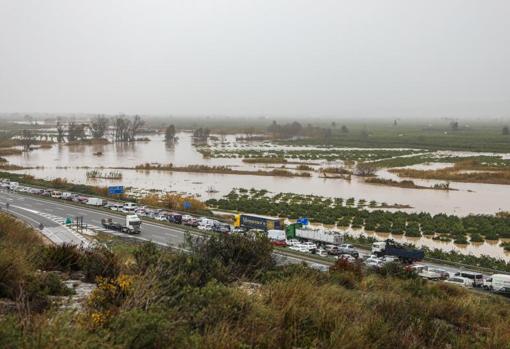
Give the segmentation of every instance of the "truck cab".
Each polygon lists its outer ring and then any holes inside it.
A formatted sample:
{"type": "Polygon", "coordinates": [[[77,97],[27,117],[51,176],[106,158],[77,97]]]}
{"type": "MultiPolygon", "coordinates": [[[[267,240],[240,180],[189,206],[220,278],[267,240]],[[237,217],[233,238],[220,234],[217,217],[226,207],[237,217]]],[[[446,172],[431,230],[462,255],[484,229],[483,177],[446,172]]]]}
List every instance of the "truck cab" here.
{"type": "Polygon", "coordinates": [[[372,245],[371,253],[376,255],[384,253],[384,251],[386,247],[386,242],[374,242],[372,245]]]}
{"type": "Polygon", "coordinates": [[[127,215],[126,218],[125,232],[132,234],[139,234],[141,231],[140,227],[142,222],[140,218],[135,214],[136,215],[127,215]]]}

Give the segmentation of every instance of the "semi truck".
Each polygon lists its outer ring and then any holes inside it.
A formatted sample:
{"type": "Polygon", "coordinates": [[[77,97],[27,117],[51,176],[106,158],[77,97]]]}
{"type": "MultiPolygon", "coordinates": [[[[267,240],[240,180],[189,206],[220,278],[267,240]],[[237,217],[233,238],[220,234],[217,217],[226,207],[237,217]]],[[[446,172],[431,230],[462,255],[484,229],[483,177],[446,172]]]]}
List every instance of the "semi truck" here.
{"type": "Polygon", "coordinates": [[[343,243],[343,236],[337,232],[330,231],[322,229],[313,229],[308,226],[308,224],[303,224],[303,220],[290,224],[286,228],[286,233],[287,239],[303,239],[317,242],[326,244],[339,245],[343,243]]]}
{"type": "Polygon", "coordinates": [[[315,229],[304,227],[300,228],[295,228],[295,237],[301,239],[309,240],[310,241],[328,244],[339,245],[343,243],[343,238],[341,234],[334,232],[322,229],[315,229]]]}
{"type": "Polygon", "coordinates": [[[272,229],[267,231],[267,236],[271,241],[273,245],[278,246],[285,246],[287,245],[286,240],[286,232],[283,230],[272,229]]]}
{"type": "Polygon", "coordinates": [[[104,200],[100,198],[96,198],[92,197],[88,199],[86,203],[87,205],[96,206],[103,206],[104,204],[104,200]]]}
{"type": "Polygon", "coordinates": [[[283,229],[284,225],[284,219],[282,218],[272,217],[259,215],[247,214],[240,214],[235,216],[235,224],[234,224],[236,228],[243,227],[250,229],[259,229],[264,231],[273,230],[278,230],[283,229]]]}
{"type": "Polygon", "coordinates": [[[102,224],[104,228],[129,234],[140,234],[141,230],[140,227],[142,222],[140,218],[136,215],[128,215],[125,217],[126,221],[125,225],[120,224],[115,222],[110,218],[102,219],[102,224]]]}
{"type": "Polygon", "coordinates": [[[424,252],[421,250],[406,247],[397,243],[390,239],[380,242],[374,242],[372,245],[372,253],[379,257],[386,256],[395,256],[399,258],[402,262],[410,263],[422,260],[424,257],[424,252]]]}

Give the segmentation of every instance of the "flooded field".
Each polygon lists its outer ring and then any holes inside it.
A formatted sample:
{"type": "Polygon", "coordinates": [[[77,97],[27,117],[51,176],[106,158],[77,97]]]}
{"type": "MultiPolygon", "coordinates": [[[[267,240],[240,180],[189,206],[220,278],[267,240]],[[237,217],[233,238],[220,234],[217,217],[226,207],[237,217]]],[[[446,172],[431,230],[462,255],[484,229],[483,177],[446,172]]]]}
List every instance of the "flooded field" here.
{"type": "MultiPolygon", "coordinates": [[[[17,172],[31,174],[38,178],[51,179],[62,176],[72,182],[100,185],[121,185],[147,189],[158,189],[195,195],[204,200],[211,198],[218,198],[230,192],[232,188],[248,188],[265,189],[275,193],[288,192],[325,196],[374,200],[380,203],[395,204],[408,204],[414,208],[405,211],[424,211],[432,214],[443,213],[459,215],[478,214],[493,214],[497,212],[510,210],[510,186],[487,184],[459,183],[452,182],[451,187],[458,190],[452,191],[417,189],[410,189],[365,183],[363,178],[353,176],[351,180],[319,178],[318,172],[313,172],[310,178],[222,174],[132,170],[122,170],[122,180],[94,179],[87,179],[86,172],[91,168],[132,167],[145,163],[172,163],[176,166],[199,164],[214,166],[226,165],[245,170],[253,170],[277,167],[281,164],[246,164],[239,158],[204,158],[193,144],[191,134],[180,132],[176,143],[168,146],[161,135],[151,136],[148,142],[123,143],[99,145],[56,145],[48,149],[40,149],[27,153],[5,157],[12,163],[27,167],[38,167],[17,172]]],[[[463,246],[433,240],[426,238],[409,238],[384,234],[368,233],[380,238],[391,237],[397,240],[435,248],[461,251],[478,255],[483,254],[509,259],[509,255],[496,243],[487,242],[463,246]]],[[[236,143],[234,135],[230,135],[221,140],[209,145],[216,148],[241,148],[283,147],[270,144],[252,143],[236,143]]],[[[435,169],[447,167],[449,163],[431,163],[411,166],[418,169],[435,169]]],[[[397,176],[383,169],[376,174],[381,178],[398,179],[397,176]]],[[[313,161],[314,167],[338,165],[340,162],[313,161]]],[[[441,181],[425,180],[413,180],[417,185],[430,186],[441,181]]],[[[286,164],[287,168],[292,169],[295,164],[286,164]]]]}
{"type": "MultiPolygon", "coordinates": [[[[431,249],[441,249],[445,251],[456,251],[461,253],[480,257],[480,256],[485,255],[503,259],[510,262],[510,252],[505,251],[499,245],[501,241],[486,241],[482,243],[472,243],[464,245],[456,244],[452,242],[447,242],[435,240],[424,236],[422,237],[409,237],[402,235],[395,235],[390,233],[368,232],[362,230],[358,230],[349,230],[349,234],[356,237],[362,235],[373,237],[379,240],[392,239],[404,243],[409,243],[419,247],[427,247],[431,249]]],[[[506,242],[509,239],[505,239],[506,242]]]]}
{"type": "MultiPolygon", "coordinates": [[[[390,204],[396,203],[412,205],[411,211],[423,211],[431,213],[444,213],[462,215],[473,213],[484,213],[491,214],[501,211],[510,210],[510,186],[487,184],[459,183],[451,183],[451,187],[459,190],[449,191],[399,188],[365,183],[362,178],[353,176],[351,180],[319,178],[318,173],[312,173],[311,178],[295,178],[246,175],[228,175],[224,174],[122,170],[123,180],[87,179],[86,174],[87,169],[78,167],[133,167],[145,162],[164,163],[172,163],[177,166],[183,166],[191,164],[201,164],[213,166],[224,165],[246,170],[253,170],[278,167],[282,165],[245,164],[238,158],[224,158],[204,159],[192,144],[192,139],[190,133],[178,133],[179,140],[172,146],[166,145],[161,135],[152,136],[149,142],[123,143],[100,145],[56,145],[49,149],[40,149],[28,153],[6,157],[11,163],[28,167],[41,167],[18,172],[29,173],[39,178],[50,179],[63,176],[72,182],[103,185],[112,184],[120,184],[139,188],[168,190],[198,195],[203,198],[220,197],[235,187],[265,189],[274,192],[291,192],[327,196],[373,200],[390,204]],[[211,194],[206,191],[212,187],[218,192],[211,194]]],[[[392,174],[385,170],[379,170],[378,176],[391,179],[399,179],[396,175],[392,174]]],[[[223,146],[232,147],[236,137],[230,135],[225,138],[223,146]]],[[[416,184],[430,186],[441,181],[427,180],[415,180],[416,184]]],[[[431,168],[440,168],[449,165],[434,163],[431,168]]],[[[321,166],[331,165],[324,161],[313,161],[321,166]]],[[[414,167],[425,168],[423,164],[414,167]]],[[[288,169],[294,167],[287,164],[288,169]]]]}

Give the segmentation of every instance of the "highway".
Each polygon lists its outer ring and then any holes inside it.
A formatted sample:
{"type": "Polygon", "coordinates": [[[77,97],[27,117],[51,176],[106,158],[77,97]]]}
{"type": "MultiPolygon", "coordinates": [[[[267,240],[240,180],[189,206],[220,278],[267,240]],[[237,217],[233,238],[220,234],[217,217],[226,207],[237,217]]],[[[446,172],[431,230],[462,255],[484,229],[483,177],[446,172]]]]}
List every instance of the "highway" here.
{"type": "MultiPolygon", "coordinates": [[[[110,218],[117,223],[124,223],[125,216],[113,211],[94,208],[85,204],[79,204],[57,199],[44,198],[28,194],[22,194],[7,190],[0,190],[0,207],[6,211],[6,203],[10,203],[8,211],[36,228],[42,223],[44,227],[43,233],[55,243],[68,242],[80,245],[88,245],[90,240],[64,226],[65,217],[83,216],[83,223],[93,229],[114,235],[124,237],[128,236],[132,238],[147,241],[174,248],[180,249],[184,241],[185,232],[191,230],[181,226],[175,226],[144,220],[142,224],[141,235],[128,235],[103,229],[101,223],[101,218],[110,218]]],[[[334,262],[318,258],[312,255],[297,255],[289,251],[278,250],[273,253],[277,256],[279,263],[297,263],[305,261],[313,267],[323,269],[334,262]]],[[[454,267],[437,263],[428,262],[427,264],[447,271],[453,274],[460,269],[470,269],[454,267]]],[[[367,255],[370,251],[358,249],[361,257],[367,255]]]]}
{"type": "MultiPolygon", "coordinates": [[[[117,223],[125,223],[123,215],[112,211],[95,209],[84,204],[75,204],[66,201],[43,198],[27,194],[21,194],[7,190],[0,190],[0,206],[2,210],[11,213],[37,229],[42,222],[44,228],[43,233],[56,243],[65,242],[88,245],[88,240],[79,234],[63,226],[65,218],[69,216],[73,218],[79,216],[83,216],[83,223],[94,229],[114,235],[149,241],[162,245],[180,249],[184,239],[186,228],[174,227],[169,225],[143,221],[141,235],[130,235],[109,231],[101,227],[101,219],[110,218],[117,223]],[[9,208],[5,208],[8,202],[9,208]]],[[[285,253],[276,252],[279,263],[296,263],[304,261],[309,261],[313,267],[319,267],[331,264],[318,261],[310,257],[297,258],[293,256],[289,256],[285,253]]]]}
{"type": "MultiPolygon", "coordinates": [[[[69,217],[83,216],[83,223],[93,227],[101,228],[101,218],[110,218],[119,223],[124,223],[124,217],[113,212],[103,211],[87,207],[84,205],[76,205],[63,201],[52,200],[40,198],[33,196],[19,194],[8,191],[0,191],[0,204],[3,210],[6,210],[6,203],[10,203],[8,211],[36,228],[42,223],[45,228],[54,228],[63,226],[51,218],[61,217],[62,223],[68,215],[69,217]]],[[[172,226],[161,225],[144,221],[142,225],[142,233],[138,236],[144,240],[149,240],[159,244],[177,247],[181,245],[184,241],[184,230],[171,227],[172,226]]]]}

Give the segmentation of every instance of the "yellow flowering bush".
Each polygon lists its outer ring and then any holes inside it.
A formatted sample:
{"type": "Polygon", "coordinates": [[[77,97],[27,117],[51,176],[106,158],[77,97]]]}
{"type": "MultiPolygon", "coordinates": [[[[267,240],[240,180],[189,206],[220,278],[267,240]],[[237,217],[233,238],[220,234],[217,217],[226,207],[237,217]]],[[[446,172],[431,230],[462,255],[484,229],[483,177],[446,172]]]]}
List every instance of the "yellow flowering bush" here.
{"type": "Polygon", "coordinates": [[[132,275],[122,274],[115,278],[107,278],[97,277],[97,288],[92,292],[87,301],[87,305],[90,310],[89,316],[92,327],[99,327],[105,324],[122,304],[128,295],[132,292],[134,279],[132,275]]]}

